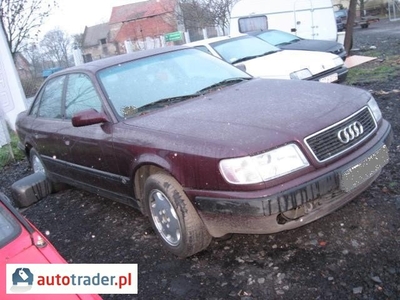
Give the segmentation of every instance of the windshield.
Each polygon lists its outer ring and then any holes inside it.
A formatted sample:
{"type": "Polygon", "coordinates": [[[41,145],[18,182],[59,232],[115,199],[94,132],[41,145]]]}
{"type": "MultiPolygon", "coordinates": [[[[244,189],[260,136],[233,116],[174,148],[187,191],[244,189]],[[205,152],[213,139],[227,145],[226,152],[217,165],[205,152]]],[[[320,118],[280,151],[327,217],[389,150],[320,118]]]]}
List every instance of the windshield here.
{"type": "Polygon", "coordinates": [[[302,39],[294,35],[284,32],[272,30],[273,31],[267,31],[257,34],[257,38],[258,37],[267,42],[273,45],[277,46],[281,45],[290,44],[298,41],[302,39]]]}
{"type": "Polygon", "coordinates": [[[251,36],[240,36],[242,37],[233,38],[224,40],[210,44],[221,57],[229,63],[233,63],[247,59],[249,59],[280,51],[280,49],[258,38],[251,36]]]}
{"type": "Polygon", "coordinates": [[[146,107],[158,101],[166,103],[175,103],[177,100],[182,101],[198,96],[200,91],[231,78],[252,78],[248,74],[228,64],[217,58],[196,49],[185,49],[183,50],[164,53],[147,57],[108,68],[99,72],[98,76],[115,111],[120,117],[125,118],[131,117],[143,111],[142,107],[146,107]]]}
{"type": "Polygon", "coordinates": [[[1,248],[8,244],[18,236],[21,231],[21,227],[20,226],[15,219],[8,210],[7,210],[2,206],[0,206],[0,248],[1,248]]]}
{"type": "Polygon", "coordinates": [[[339,10],[341,11],[336,11],[335,14],[336,17],[340,17],[343,18],[347,17],[347,11],[343,10],[339,10]]]}

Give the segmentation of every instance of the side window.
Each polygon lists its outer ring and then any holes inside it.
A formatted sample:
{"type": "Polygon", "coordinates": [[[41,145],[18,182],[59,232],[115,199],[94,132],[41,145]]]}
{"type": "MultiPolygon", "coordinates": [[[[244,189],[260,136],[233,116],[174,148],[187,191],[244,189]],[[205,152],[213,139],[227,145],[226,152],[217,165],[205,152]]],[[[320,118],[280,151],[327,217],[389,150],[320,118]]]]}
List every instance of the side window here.
{"type": "Polygon", "coordinates": [[[88,76],[84,74],[73,74],[69,75],[66,94],[66,99],[65,108],[66,118],[71,118],[76,113],[80,111],[92,108],[100,112],[102,107],[100,98],[97,93],[94,87],[92,82],[88,76]]]}
{"type": "Polygon", "coordinates": [[[49,81],[44,88],[42,93],[35,103],[32,112],[33,113],[37,112],[37,117],[50,118],[62,118],[62,113],[61,108],[63,88],[65,76],[60,76],[49,81]],[[38,102],[38,108],[36,106],[38,102]]]}
{"type": "Polygon", "coordinates": [[[251,17],[239,18],[239,32],[244,33],[252,31],[267,30],[268,28],[268,21],[267,16],[255,16],[251,17]]]}

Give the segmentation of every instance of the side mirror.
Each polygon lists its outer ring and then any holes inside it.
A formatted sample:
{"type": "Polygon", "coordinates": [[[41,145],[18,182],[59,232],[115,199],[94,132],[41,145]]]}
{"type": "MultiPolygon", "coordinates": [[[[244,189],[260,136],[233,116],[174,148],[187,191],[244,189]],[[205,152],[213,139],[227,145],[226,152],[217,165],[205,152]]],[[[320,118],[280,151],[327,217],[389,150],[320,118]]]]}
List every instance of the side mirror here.
{"type": "Polygon", "coordinates": [[[109,121],[107,117],[104,113],[96,111],[95,109],[90,109],[82,111],[81,111],[75,114],[72,118],[72,125],[75,127],[79,127],[97,124],[103,123],[109,121]]]}

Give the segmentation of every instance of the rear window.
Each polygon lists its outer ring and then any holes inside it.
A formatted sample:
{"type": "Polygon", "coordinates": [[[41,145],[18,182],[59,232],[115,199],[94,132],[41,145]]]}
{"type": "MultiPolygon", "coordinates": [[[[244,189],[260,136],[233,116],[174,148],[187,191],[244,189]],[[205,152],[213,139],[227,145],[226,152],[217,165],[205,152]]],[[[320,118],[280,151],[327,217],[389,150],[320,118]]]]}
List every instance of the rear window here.
{"type": "Polygon", "coordinates": [[[251,17],[239,18],[239,31],[242,33],[253,31],[267,30],[268,28],[268,21],[267,16],[253,16],[251,17]]]}
{"type": "Polygon", "coordinates": [[[2,206],[0,206],[0,248],[2,248],[8,244],[13,240],[20,234],[21,230],[21,228],[19,224],[11,214],[11,213],[2,206]]]}

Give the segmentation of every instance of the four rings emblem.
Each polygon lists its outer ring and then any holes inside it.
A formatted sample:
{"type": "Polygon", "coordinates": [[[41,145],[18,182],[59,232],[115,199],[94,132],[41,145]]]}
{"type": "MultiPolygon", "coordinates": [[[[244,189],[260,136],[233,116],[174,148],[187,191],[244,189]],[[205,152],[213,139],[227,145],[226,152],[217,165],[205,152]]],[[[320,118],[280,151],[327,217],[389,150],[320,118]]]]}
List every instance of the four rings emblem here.
{"type": "Polygon", "coordinates": [[[337,136],[341,143],[346,144],[358,137],[362,135],[364,131],[364,129],[362,125],[359,121],[354,121],[356,122],[352,123],[339,131],[338,130],[337,136]]]}

